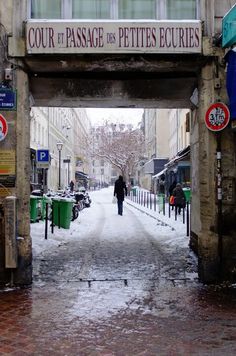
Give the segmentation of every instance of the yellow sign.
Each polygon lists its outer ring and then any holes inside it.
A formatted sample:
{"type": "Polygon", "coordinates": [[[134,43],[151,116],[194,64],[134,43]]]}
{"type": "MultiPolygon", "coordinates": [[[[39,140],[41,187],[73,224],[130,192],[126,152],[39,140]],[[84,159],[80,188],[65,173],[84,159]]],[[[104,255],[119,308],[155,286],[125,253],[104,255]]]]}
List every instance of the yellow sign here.
{"type": "Polygon", "coordinates": [[[15,175],[15,171],[16,171],[15,167],[16,161],[15,154],[15,150],[0,150],[0,175],[15,175]]]}

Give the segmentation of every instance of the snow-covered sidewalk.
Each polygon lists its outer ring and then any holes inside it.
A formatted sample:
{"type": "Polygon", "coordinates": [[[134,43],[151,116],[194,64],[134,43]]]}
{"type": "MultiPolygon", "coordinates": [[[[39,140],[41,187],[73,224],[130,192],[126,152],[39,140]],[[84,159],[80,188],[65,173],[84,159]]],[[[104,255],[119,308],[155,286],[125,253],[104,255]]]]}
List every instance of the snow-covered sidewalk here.
{"type": "MultiPolygon", "coordinates": [[[[112,226],[116,224],[117,214],[117,208],[116,204],[112,204],[113,186],[96,191],[90,192],[90,196],[92,200],[91,207],[85,209],[80,212],[79,217],[75,221],[71,222],[70,229],[66,229],[55,227],[52,235],[49,221],[48,226],[49,229],[47,241],[45,238],[45,222],[43,221],[31,224],[31,232],[33,251],[33,255],[36,256],[42,253],[43,251],[52,249],[62,245],[68,244],[71,240],[78,240],[87,239],[94,231],[94,226],[101,213],[101,210],[104,206],[109,212],[108,216],[111,232],[112,235],[112,226]]],[[[147,230],[152,233],[155,238],[162,243],[169,249],[179,247],[188,248],[189,239],[186,235],[186,224],[183,224],[182,215],[178,216],[177,222],[175,219],[175,215],[173,210],[170,218],[169,218],[167,209],[165,216],[157,211],[151,210],[132,201],[127,197],[124,204],[124,216],[120,217],[123,223],[127,225],[127,229],[131,229],[133,227],[129,225],[128,210],[135,214],[147,230]]]]}

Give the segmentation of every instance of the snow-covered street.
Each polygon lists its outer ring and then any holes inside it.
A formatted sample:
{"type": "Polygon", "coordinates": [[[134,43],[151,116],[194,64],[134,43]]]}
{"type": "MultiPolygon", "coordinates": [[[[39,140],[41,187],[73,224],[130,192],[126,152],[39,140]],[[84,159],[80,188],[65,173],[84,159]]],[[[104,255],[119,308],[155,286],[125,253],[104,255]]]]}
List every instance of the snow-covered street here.
{"type": "Polygon", "coordinates": [[[157,213],[151,212],[157,219],[146,214],[145,208],[141,211],[139,206],[126,198],[123,217],[117,214],[117,205],[112,203],[113,187],[91,192],[92,203],[91,207],[83,210],[80,214],[78,219],[72,222],[69,230],[55,228],[54,233],[49,235],[47,240],[44,239],[44,222],[37,223],[31,225],[34,261],[35,261],[34,276],[35,280],[48,280],[51,275],[54,280],[62,281],[71,280],[75,281],[84,280],[92,281],[113,280],[125,280],[131,283],[135,280],[143,281],[148,280],[155,280],[163,278],[172,279],[190,279],[197,278],[195,262],[193,255],[189,251],[185,228],[181,220],[175,221],[157,213]],[[53,255],[54,261],[59,261],[63,260],[63,264],[58,263],[55,270],[45,271],[42,278],[42,268],[40,261],[42,257],[51,259],[53,255]],[[68,263],[73,263],[75,269],[68,268],[68,263]]]}

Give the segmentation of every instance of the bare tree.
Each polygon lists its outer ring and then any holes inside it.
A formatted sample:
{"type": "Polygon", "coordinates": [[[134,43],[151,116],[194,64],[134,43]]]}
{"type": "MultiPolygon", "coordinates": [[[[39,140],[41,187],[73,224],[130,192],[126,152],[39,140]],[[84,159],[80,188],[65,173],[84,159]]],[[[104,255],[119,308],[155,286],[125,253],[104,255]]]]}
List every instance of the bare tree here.
{"type": "Polygon", "coordinates": [[[92,149],[91,153],[93,158],[99,158],[103,159],[111,164],[115,167],[119,169],[122,175],[128,180],[129,175],[133,175],[140,158],[143,154],[144,146],[144,135],[140,129],[133,129],[132,125],[114,124],[107,122],[105,124],[96,128],[93,128],[93,132],[91,136],[92,141],[90,146],[92,149]]]}

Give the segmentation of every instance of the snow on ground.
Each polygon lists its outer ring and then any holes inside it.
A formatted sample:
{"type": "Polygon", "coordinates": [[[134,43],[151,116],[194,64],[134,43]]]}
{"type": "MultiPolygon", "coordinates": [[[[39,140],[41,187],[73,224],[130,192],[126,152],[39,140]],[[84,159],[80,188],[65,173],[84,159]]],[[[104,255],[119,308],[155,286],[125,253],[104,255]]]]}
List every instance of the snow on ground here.
{"type": "MultiPolygon", "coordinates": [[[[90,192],[92,203],[90,208],[85,208],[79,215],[76,221],[71,222],[70,230],[56,227],[54,229],[54,234],[51,234],[50,221],[48,227],[48,240],[45,239],[45,222],[43,221],[31,224],[31,232],[33,252],[34,256],[41,254],[43,251],[52,249],[63,244],[67,244],[69,241],[87,238],[94,228],[94,221],[100,216],[101,210],[101,206],[104,204],[109,204],[113,215],[116,213],[117,208],[116,204],[112,204],[113,190],[113,186],[96,191],[90,192]]],[[[124,206],[124,212],[129,209],[140,219],[145,229],[170,250],[179,247],[188,247],[189,239],[186,235],[186,224],[183,224],[182,215],[178,216],[178,220],[175,221],[174,211],[171,212],[171,219],[168,215],[168,209],[166,206],[166,214],[155,212],[132,201],[127,197],[124,206]]],[[[110,217],[111,221],[111,235],[112,233],[112,213],[110,217]]],[[[131,225],[127,224],[127,229],[132,229],[131,225]]]]}

